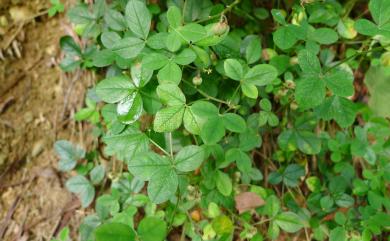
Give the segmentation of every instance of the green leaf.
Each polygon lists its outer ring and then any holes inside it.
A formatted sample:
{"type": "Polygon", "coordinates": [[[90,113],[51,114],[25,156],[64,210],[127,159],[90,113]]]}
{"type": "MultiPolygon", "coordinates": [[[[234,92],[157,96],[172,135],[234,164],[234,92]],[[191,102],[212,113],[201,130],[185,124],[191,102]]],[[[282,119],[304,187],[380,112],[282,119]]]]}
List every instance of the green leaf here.
{"type": "Polygon", "coordinates": [[[152,53],[145,55],[142,60],[142,66],[145,68],[152,70],[156,70],[160,69],[169,63],[169,58],[164,55],[160,53],[152,53]]]}
{"type": "Polygon", "coordinates": [[[105,152],[108,155],[114,155],[120,160],[122,160],[128,163],[135,157],[142,153],[147,152],[149,145],[149,140],[147,136],[143,133],[135,131],[129,128],[119,134],[111,133],[103,137],[103,140],[106,145],[105,152]]]}
{"type": "Polygon", "coordinates": [[[167,12],[167,17],[169,25],[173,28],[176,28],[182,25],[182,21],[183,21],[180,9],[179,8],[175,6],[170,6],[167,12]]]}
{"type": "Polygon", "coordinates": [[[201,128],[201,130],[200,135],[203,141],[207,144],[214,144],[221,140],[224,136],[225,134],[225,130],[222,119],[218,117],[214,118],[212,118],[207,120],[207,121],[201,128]]]}
{"type": "Polygon", "coordinates": [[[374,23],[366,19],[360,19],[356,21],[354,26],[357,32],[364,35],[370,36],[374,36],[380,33],[377,25],[374,23]]]}
{"type": "Polygon", "coordinates": [[[303,167],[297,164],[291,164],[287,166],[283,173],[283,181],[286,186],[290,187],[294,187],[298,186],[299,182],[299,178],[305,175],[305,171],[303,167]]]}
{"type": "Polygon", "coordinates": [[[369,8],[373,18],[376,23],[380,26],[386,24],[390,21],[390,6],[388,1],[386,0],[370,0],[369,4],[369,8]]]}
{"type": "Polygon", "coordinates": [[[306,49],[302,50],[298,53],[298,62],[304,74],[308,74],[310,73],[317,74],[321,72],[321,66],[319,61],[316,55],[310,51],[309,51],[306,49]]]}
{"type": "Polygon", "coordinates": [[[127,22],[127,24],[131,31],[136,35],[141,38],[146,39],[148,35],[150,30],[151,20],[151,16],[147,7],[144,2],[137,0],[130,0],[126,6],[125,14],[125,18],[127,22]]]}
{"type": "MultiPolygon", "coordinates": [[[[132,37],[127,37],[120,40],[115,43],[111,49],[114,53],[118,54],[121,57],[127,59],[133,58],[139,55],[139,54],[143,49],[145,45],[144,41],[140,39],[132,37]]],[[[138,1],[136,0],[131,0],[134,1],[138,1]]]]}
{"type": "Polygon", "coordinates": [[[224,70],[227,76],[232,79],[235,80],[240,81],[243,77],[244,73],[243,72],[243,68],[241,64],[238,60],[234,59],[228,59],[224,61],[224,70]]]}
{"type": "Polygon", "coordinates": [[[243,82],[245,83],[242,83],[241,88],[244,95],[249,98],[256,99],[257,99],[258,95],[258,90],[256,86],[257,85],[247,83],[243,82]]]}
{"type": "Polygon", "coordinates": [[[138,230],[137,230],[141,241],[163,241],[165,238],[167,234],[167,227],[166,223],[162,220],[156,217],[146,217],[139,222],[138,230]]]}
{"type": "Polygon", "coordinates": [[[241,133],[245,131],[246,129],[246,123],[244,119],[239,115],[232,113],[227,113],[222,116],[225,128],[233,132],[241,133]]]}
{"type": "Polygon", "coordinates": [[[169,160],[167,158],[157,154],[153,152],[148,152],[144,153],[141,153],[137,156],[128,164],[128,168],[131,173],[135,176],[139,178],[140,180],[147,181],[151,180],[154,175],[158,172],[164,169],[170,169],[171,164],[169,160]]]}
{"type": "Polygon", "coordinates": [[[318,138],[315,133],[314,133],[310,131],[296,131],[294,135],[295,135],[295,140],[300,151],[304,153],[309,155],[313,155],[318,154],[321,150],[321,139],[318,138]]]}
{"type": "Polygon", "coordinates": [[[126,21],[124,17],[121,13],[117,11],[112,9],[108,9],[105,14],[104,19],[108,26],[112,29],[118,31],[122,31],[126,29],[127,27],[126,21]]]}
{"type": "Polygon", "coordinates": [[[368,105],[374,112],[376,114],[383,117],[390,117],[390,106],[388,102],[390,98],[390,72],[387,67],[376,66],[372,66],[367,72],[365,78],[365,84],[367,85],[370,95],[368,105]]]}
{"type": "Polygon", "coordinates": [[[270,84],[274,80],[275,80],[278,74],[277,69],[271,65],[265,64],[259,64],[250,69],[245,75],[244,78],[244,82],[249,84],[253,84],[257,86],[264,86],[270,84]]]}
{"type": "Polygon", "coordinates": [[[174,164],[177,170],[184,172],[189,172],[194,170],[198,168],[202,163],[204,161],[205,155],[204,149],[201,147],[193,145],[189,145],[181,149],[177,154],[174,160],[174,164]]]}
{"type": "Polygon", "coordinates": [[[276,225],[277,225],[283,230],[290,233],[294,233],[300,230],[303,226],[302,222],[300,221],[300,217],[296,214],[292,212],[285,212],[281,213],[276,216],[274,221],[276,225]]]}
{"type": "Polygon", "coordinates": [[[352,71],[346,66],[338,68],[334,68],[330,71],[324,77],[327,86],[335,95],[339,96],[348,97],[353,95],[354,93],[354,88],[353,84],[354,78],[352,71]]]}
{"type": "Polygon", "coordinates": [[[258,38],[256,37],[252,39],[251,40],[245,50],[245,57],[247,61],[248,64],[252,64],[259,60],[261,56],[262,52],[261,40],[258,38]]]}
{"type": "Polygon", "coordinates": [[[60,171],[69,171],[73,169],[77,165],[77,161],[85,157],[85,150],[79,147],[75,146],[71,143],[65,140],[60,140],[55,142],[54,147],[55,151],[56,151],[60,158],[59,165],[59,167],[58,167],[60,171]]]}
{"type": "Polygon", "coordinates": [[[80,196],[82,207],[84,208],[88,207],[92,202],[94,198],[95,194],[95,188],[84,176],[78,175],[67,180],[66,184],[65,185],[67,189],[71,192],[76,194],[80,196]]]}
{"type": "Polygon", "coordinates": [[[175,171],[171,168],[164,168],[157,171],[150,180],[148,186],[148,195],[151,201],[156,204],[159,204],[164,202],[171,198],[175,193],[177,189],[178,185],[178,177],[175,171]]]}
{"type": "Polygon", "coordinates": [[[231,194],[232,190],[232,181],[229,176],[221,171],[217,171],[216,176],[216,185],[219,192],[225,196],[229,196],[231,194]]]}
{"type": "Polygon", "coordinates": [[[108,103],[116,103],[122,100],[131,94],[135,89],[135,87],[128,76],[122,75],[118,75],[120,76],[109,77],[99,82],[97,86],[96,87],[96,93],[99,97],[99,98],[108,103]]]}
{"type": "Polygon", "coordinates": [[[176,30],[181,37],[188,43],[195,43],[200,40],[207,36],[207,33],[205,29],[202,25],[194,23],[190,23],[186,25],[178,28],[176,30]]]}
{"type": "Polygon", "coordinates": [[[285,25],[286,23],[285,19],[285,15],[283,14],[282,10],[278,9],[272,9],[271,12],[272,16],[276,22],[282,25],[285,25]]]}
{"type": "Polygon", "coordinates": [[[312,39],[318,43],[328,45],[337,42],[338,38],[338,36],[337,32],[332,29],[328,28],[316,28],[313,32],[309,38],[312,39]]]}
{"type": "Polygon", "coordinates": [[[135,233],[130,226],[124,224],[118,223],[106,223],[101,225],[96,228],[95,233],[96,241],[135,241],[136,239],[136,235],[135,233]]]}
{"type": "Polygon", "coordinates": [[[164,104],[168,106],[183,105],[185,104],[186,100],[185,96],[181,90],[177,85],[168,83],[166,84],[162,84],[158,86],[156,90],[157,94],[162,102],[164,104]]]}
{"type": "Polygon", "coordinates": [[[343,241],[347,240],[347,233],[344,227],[337,227],[333,229],[332,229],[329,236],[329,241],[343,241]]]}
{"type": "Polygon", "coordinates": [[[171,132],[177,129],[181,126],[183,118],[184,110],[184,105],[180,106],[173,106],[165,108],[161,110],[156,113],[153,128],[156,132],[171,132]]]}
{"type": "Polygon", "coordinates": [[[92,64],[96,67],[105,67],[110,65],[115,61],[116,55],[112,50],[108,49],[102,49],[104,50],[97,51],[94,53],[92,58],[93,58],[92,64]]]}
{"type": "Polygon", "coordinates": [[[170,62],[166,65],[158,72],[157,77],[160,84],[167,83],[172,83],[178,85],[180,82],[182,78],[182,71],[180,67],[175,63],[174,62],[170,62]]]}
{"type": "Polygon", "coordinates": [[[185,110],[183,118],[183,123],[186,130],[193,134],[198,135],[200,134],[200,129],[201,131],[200,124],[200,118],[197,118],[193,112],[191,108],[192,107],[187,107],[185,110]]]}
{"type": "Polygon", "coordinates": [[[247,173],[251,171],[252,167],[252,161],[250,157],[244,152],[238,148],[232,148],[227,151],[225,155],[225,158],[228,163],[236,162],[236,164],[239,170],[243,173],[247,173]]]}
{"type": "Polygon", "coordinates": [[[125,124],[131,124],[138,120],[140,117],[143,111],[143,103],[141,95],[137,92],[135,92],[122,100],[118,103],[117,108],[118,120],[125,124]]]}
{"type": "Polygon", "coordinates": [[[100,37],[100,38],[104,47],[108,48],[108,49],[113,47],[117,41],[120,41],[121,39],[120,35],[115,32],[111,31],[104,31],[100,37]]]}
{"type": "Polygon", "coordinates": [[[223,215],[216,217],[212,222],[212,226],[215,231],[218,235],[230,234],[233,233],[234,229],[233,223],[228,216],[224,215],[223,215]]]}
{"type": "Polygon", "coordinates": [[[197,56],[193,50],[187,48],[182,51],[177,55],[174,56],[173,59],[174,62],[180,65],[188,65],[193,62],[194,62],[197,56]]]}
{"type": "Polygon", "coordinates": [[[316,76],[305,76],[305,77],[297,82],[296,88],[295,95],[296,100],[300,108],[305,109],[311,108],[320,105],[323,101],[325,97],[326,93],[326,91],[325,82],[321,79],[316,76]]]}
{"type": "Polygon", "coordinates": [[[165,40],[165,44],[166,48],[167,49],[171,52],[175,52],[179,50],[181,48],[182,44],[182,39],[179,34],[178,34],[174,32],[170,32],[167,36],[165,40]]]}
{"type": "Polygon", "coordinates": [[[92,184],[96,185],[100,183],[104,178],[105,174],[105,171],[104,166],[100,165],[98,165],[93,168],[90,173],[90,177],[92,184]]]}
{"type": "Polygon", "coordinates": [[[287,26],[283,26],[285,27],[280,27],[274,32],[273,37],[274,42],[280,49],[284,50],[292,48],[296,43],[298,40],[295,36],[294,31],[293,29],[287,26]]]}
{"type": "Polygon", "coordinates": [[[353,102],[346,98],[335,96],[326,98],[322,105],[318,106],[315,110],[315,112],[319,118],[326,120],[334,119],[340,126],[340,127],[345,128],[353,124],[355,120],[356,114],[356,110],[353,102]]]}

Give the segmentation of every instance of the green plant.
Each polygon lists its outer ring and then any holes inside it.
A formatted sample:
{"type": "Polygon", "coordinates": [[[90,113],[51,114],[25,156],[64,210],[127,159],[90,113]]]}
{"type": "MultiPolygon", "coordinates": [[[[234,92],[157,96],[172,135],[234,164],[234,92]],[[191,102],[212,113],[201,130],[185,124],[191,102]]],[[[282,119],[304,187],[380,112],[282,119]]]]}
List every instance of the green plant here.
{"type": "Polygon", "coordinates": [[[368,5],[373,21],[364,18],[368,15],[363,10],[367,4],[352,0],[343,3],[336,1],[268,1],[255,4],[248,0],[222,1],[199,0],[160,1],[148,4],[141,0],[114,0],[109,3],[99,0],[92,5],[81,3],[68,11],[68,15],[79,35],[89,40],[87,46],[80,47],[70,36],[63,37],[60,44],[66,55],[60,66],[65,72],[78,68],[89,69],[105,77],[87,92],[86,106],[74,116],[79,121],[88,121],[95,125],[96,148],[88,153],[66,141],[58,141],[55,147],[60,156],[60,170],[65,171],[76,169],[76,174],[65,183],[69,190],[80,195],[83,207],[87,207],[95,200],[95,214],[86,217],[80,228],[81,241],[139,240],[143,241],[171,239],[166,237],[178,235],[180,240],[278,240],[291,234],[301,240],[380,240],[388,236],[390,226],[389,175],[390,131],[388,106],[368,108],[361,99],[363,84],[360,76],[370,69],[366,81],[372,96],[370,103],[381,102],[386,94],[379,91],[388,85],[375,79],[387,75],[390,37],[390,3],[386,0],[371,0],[368,5]],[[104,152],[100,147],[104,142],[104,152]]]}

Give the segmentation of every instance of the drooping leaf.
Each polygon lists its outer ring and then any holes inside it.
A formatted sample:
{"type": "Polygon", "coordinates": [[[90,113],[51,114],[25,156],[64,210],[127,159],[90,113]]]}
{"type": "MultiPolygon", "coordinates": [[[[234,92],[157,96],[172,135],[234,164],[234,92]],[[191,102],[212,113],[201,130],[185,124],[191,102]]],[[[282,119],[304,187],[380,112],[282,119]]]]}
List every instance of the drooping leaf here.
{"type": "Polygon", "coordinates": [[[88,207],[92,202],[94,198],[95,194],[95,188],[84,176],[78,175],[67,180],[66,184],[65,185],[67,189],[71,192],[76,194],[80,196],[82,207],[88,207]]]}

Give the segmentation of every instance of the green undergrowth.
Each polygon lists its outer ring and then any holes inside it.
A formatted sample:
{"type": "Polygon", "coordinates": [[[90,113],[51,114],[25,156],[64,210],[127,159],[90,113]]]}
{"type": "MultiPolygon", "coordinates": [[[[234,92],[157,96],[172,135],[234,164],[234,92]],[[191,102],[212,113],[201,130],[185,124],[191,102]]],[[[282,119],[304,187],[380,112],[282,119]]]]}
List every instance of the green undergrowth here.
{"type": "MultiPolygon", "coordinates": [[[[59,140],[54,146],[60,158],[59,169],[70,174],[66,184],[69,191],[78,194],[83,208],[93,209],[93,213],[85,218],[79,229],[80,240],[84,241],[243,240],[253,241],[270,240],[308,240],[353,241],[388,240],[390,228],[389,202],[390,160],[390,104],[390,4],[390,0],[355,1],[321,1],[177,0],[155,1],[131,0],[96,0],[94,4],[79,3],[66,13],[81,41],[76,41],[70,36],[64,36],[60,43],[65,56],[60,66],[66,73],[79,69],[96,72],[102,78],[88,90],[84,107],[74,115],[75,120],[93,123],[94,145],[87,150],[65,140],[59,140]]],[[[66,232],[60,240],[66,239],[66,232]]]]}

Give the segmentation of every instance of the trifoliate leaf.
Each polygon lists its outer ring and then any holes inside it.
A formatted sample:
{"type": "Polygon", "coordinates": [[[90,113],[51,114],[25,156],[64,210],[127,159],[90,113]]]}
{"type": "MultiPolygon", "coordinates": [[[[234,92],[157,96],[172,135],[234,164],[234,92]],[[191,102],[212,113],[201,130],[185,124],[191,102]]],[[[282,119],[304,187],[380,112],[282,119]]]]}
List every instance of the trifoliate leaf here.
{"type": "Polygon", "coordinates": [[[167,234],[167,227],[166,223],[162,220],[156,217],[146,217],[140,221],[137,231],[141,241],[163,241],[165,238],[167,234]]]}
{"type": "Polygon", "coordinates": [[[83,176],[79,175],[69,178],[65,185],[67,189],[71,192],[76,194],[80,197],[81,201],[82,207],[88,207],[92,202],[94,198],[95,194],[95,189],[93,185],[83,176]]]}
{"type": "MultiPolygon", "coordinates": [[[[139,55],[139,54],[143,49],[145,45],[144,41],[137,38],[131,37],[127,37],[118,41],[112,46],[111,50],[122,58],[127,59],[133,58],[139,55]]],[[[136,0],[132,0],[136,2],[138,1],[136,0]]]]}
{"type": "Polygon", "coordinates": [[[282,26],[284,27],[279,27],[273,34],[273,39],[276,46],[283,50],[289,49],[295,45],[298,40],[295,35],[294,33],[294,29],[288,26],[282,26]]]}
{"type": "Polygon", "coordinates": [[[310,34],[309,38],[319,43],[319,44],[323,44],[328,45],[334,43],[338,40],[338,34],[333,29],[327,28],[317,28],[310,34]]]}
{"type": "Polygon", "coordinates": [[[345,128],[351,125],[355,121],[356,113],[356,109],[352,101],[348,99],[341,97],[337,96],[333,96],[327,98],[322,104],[315,109],[315,112],[319,118],[326,120],[334,119],[340,126],[340,127],[345,128]]]}
{"type": "Polygon", "coordinates": [[[187,65],[191,63],[196,60],[196,55],[194,51],[188,48],[186,49],[185,49],[178,54],[173,57],[173,61],[178,64],[181,65],[187,65]]]}
{"type": "Polygon", "coordinates": [[[160,69],[169,63],[169,59],[164,54],[158,53],[151,53],[146,55],[145,55],[143,59],[142,60],[142,66],[145,68],[152,70],[156,70],[160,69]]]}
{"type": "Polygon", "coordinates": [[[256,86],[256,85],[243,82],[241,86],[241,89],[244,95],[249,98],[256,99],[257,99],[258,95],[258,90],[256,86]]]}
{"type": "Polygon", "coordinates": [[[335,95],[340,96],[346,97],[351,96],[354,94],[354,88],[353,84],[354,78],[353,74],[351,70],[348,66],[344,66],[339,68],[335,68],[328,72],[324,77],[326,84],[326,85],[335,95]]]}
{"type": "Polygon", "coordinates": [[[203,141],[207,144],[214,144],[221,140],[224,136],[225,134],[225,130],[223,122],[221,118],[217,117],[215,118],[208,119],[206,123],[201,127],[201,131],[200,135],[203,141]]]}
{"type": "Polygon", "coordinates": [[[232,181],[229,176],[221,171],[217,171],[216,176],[216,185],[219,192],[225,196],[229,196],[231,194],[232,190],[232,181]]]}
{"type": "Polygon", "coordinates": [[[321,66],[319,61],[316,55],[310,51],[306,49],[302,50],[298,53],[298,63],[302,70],[305,75],[310,74],[308,73],[319,74],[321,71],[321,66]]]}
{"type": "Polygon", "coordinates": [[[54,147],[55,151],[56,151],[60,158],[59,165],[59,170],[62,171],[69,171],[73,169],[77,164],[77,161],[85,157],[85,150],[79,147],[75,146],[71,143],[68,141],[64,140],[60,140],[55,142],[54,147]]]}
{"type": "Polygon", "coordinates": [[[205,29],[202,25],[194,23],[189,23],[184,26],[177,28],[177,31],[180,36],[188,43],[195,43],[200,40],[207,36],[207,33],[205,29]]]}

